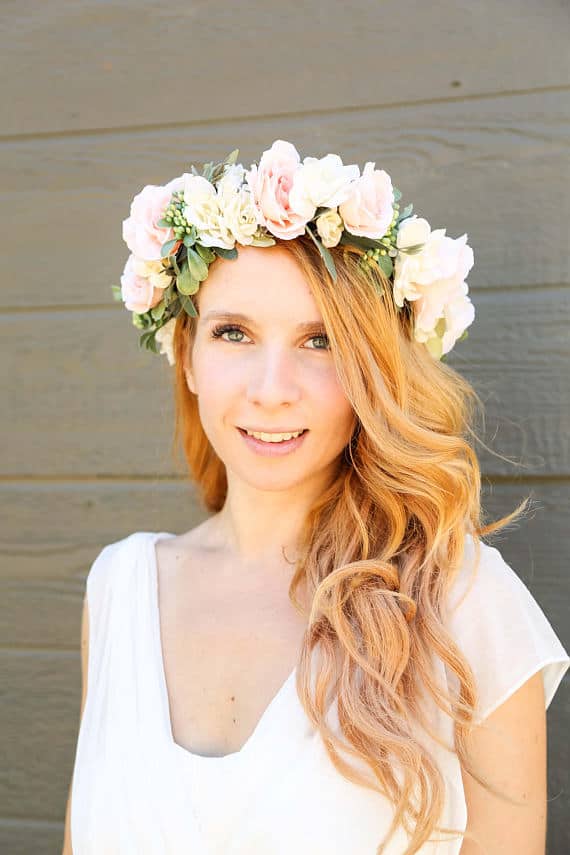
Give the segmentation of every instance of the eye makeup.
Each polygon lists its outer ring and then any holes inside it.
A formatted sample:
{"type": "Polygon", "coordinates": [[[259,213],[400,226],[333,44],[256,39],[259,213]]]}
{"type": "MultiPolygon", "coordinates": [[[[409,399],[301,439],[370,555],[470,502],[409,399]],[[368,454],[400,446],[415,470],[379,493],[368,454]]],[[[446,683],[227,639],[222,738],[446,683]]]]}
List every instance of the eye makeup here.
{"type": "MultiPolygon", "coordinates": [[[[237,331],[247,335],[245,327],[238,323],[222,323],[213,327],[210,333],[210,339],[219,339],[224,333],[229,332],[237,331]]],[[[309,349],[328,351],[330,346],[328,346],[329,340],[324,328],[315,327],[313,334],[307,337],[309,341],[315,338],[324,339],[327,343],[327,348],[318,347],[309,349]]],[[[233,340],[233,343],[239,344],[241,342],[233,340]]]]}

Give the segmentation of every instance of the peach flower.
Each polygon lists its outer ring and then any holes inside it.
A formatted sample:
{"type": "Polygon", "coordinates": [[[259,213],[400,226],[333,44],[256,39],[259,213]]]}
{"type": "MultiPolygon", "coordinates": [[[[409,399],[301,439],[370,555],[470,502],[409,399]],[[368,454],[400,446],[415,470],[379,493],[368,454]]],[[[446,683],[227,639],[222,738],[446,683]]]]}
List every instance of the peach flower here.
{"type": "Polygon", "coordinates": [[[306,224],[315,213],[315,207],[304,199],[297,210],[290,205],[289,195],[294,183],[295,176],[300,167],[300,157],[295,147],[289,142],[282,140],[275,140],[270,149],[263,152],[258,167],[254,163],[246,174],[247,183],[251,189],[259,223],[274,235],[284,239],[291,239],[304,233],[306,224]]]}
{"type": "Polygon", "coordinates": [[[138,259],[132,254],[130,254],[125,265],[123,273],[120,280],[121,284],[121,295],[127,309],[141,315],[158,304],[162,300],[164,288],[167,284],[166,277],[160,281],[165,281],[164,287],[155,287],[156,279],[153,275],[152,279],[142,273],[147,269],[144,260],[138,259]]]}
{"type": "Polygon", "coordinates": [[[344,222],[345,229],[353,235],[367,237],[373,239],[379,239],[385,235],[391,223],[393,215],[394,193],[390,176],[383,170],[374,170],[374,162],[367,162],[361,176],[351,184],[351,192],[349,196],[339,207],[339,212],[344,222]]]}
{"type": "Polygon", "coordinates": [[[134,198],[131,204],[130,215],[127,219],[123,220],[122,236],[131,252],[141,259],[159,261],[161,257],[161,248],[163,244],[174,237],[173,228],[164,228],[156,226],[156,222],[161,219],[174,191],[183,189],[184,181],[184,176],[179,176],[164,186],[160,185],[147,185],[134,198]]]}
{"type": "Polygon", "coordinates": [[[474,320],[475,309],[468,295],[468,287],[465,280],[474,263],[473,249],[467,244],[467,234],[455,239],[446,235],[446,229],[432,230],[426,219],[414,216],[403,221],[397,235],[397,247],[404,251],[396,257],[393,294],[396,305],[402,307],[404,299],[413,303],[415,320],[414,337],[419,342],[426,343],[434,355],[449,352],[457,340],[474,320]],[[405,253],[405,248],[417,244],[424,244],[423,250],[411,255],[405,253]]]}

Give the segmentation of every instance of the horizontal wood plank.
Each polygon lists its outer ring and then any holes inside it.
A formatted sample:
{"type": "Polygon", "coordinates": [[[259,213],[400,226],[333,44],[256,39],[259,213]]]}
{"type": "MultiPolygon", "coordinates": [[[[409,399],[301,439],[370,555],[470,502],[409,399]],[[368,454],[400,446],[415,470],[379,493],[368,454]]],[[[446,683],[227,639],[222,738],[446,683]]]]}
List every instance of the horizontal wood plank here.
{"type": "Polygon", "coordinates": [[[10,107],[3,113],[2,134],[36,134],[201,121],[240,116],[253,116],[402,103],[568,84],[567,8],[555,0],[545,0],[539,5],[518,0],[461,4],[447,0],[423,4],[409,0],[297,3],[283,4],[266,0],[243,0],[239,3],[172,0],[165,6],[144,0],[125,0],[121,4],[52,0],[48,3],[20,0],[3,9],[1,101],[10,107]]]}
{"type": "MultiPolygon", "coordinates": [[[[11,524],[21,515],[19,528],[10,527],[20,539],[3,544],[3,558],[11,558],[11,570],[6,559],[0,565],[0,595],[11,620],[2,629],[0,668],[4,677],[0,724],[7,752],[0,776],[0,815],[0,851],[37,851],[6,848],[5,843],[13,839],[16,828],[22,840],[34,840],[38,822],[62,821],[74,760],[79,722],[81,675],[79,640],[82,588],[89,565],[102,545],[138,530],[168,530],[182,533],[203,518],[193,503],[189,505],[185,485],[140,483],[132,485],[97,485],[98,502],[90,507],[79,500],[80,486],[64,485],[52,493],[52,512],[37,516],[36,536],[32,546],[22,534],[29,530],[32,510],[26,519],[24,509],[38,507],[34,487],[22,488],[19,496],[13,492],[11,524]],[[38,555],[43,545],[45,557],[40,565],[38,555]]],[[[570,505],[570,481],[538,485],[506,484],[486,485],[482,499],[491,519],[510,511],[526,494],[533,493],[534,513],[518,524],[518,530],[506,530],[492,541],[531,590],[566,647],[570,646],[566,560],[557,545],[564,540],[570,505]]],[[[567,790],[569,773],[564,746],[570,712],[570,681],[564,681],[549,712],[549,790],[551,795],[567,790]]],[[[550,825],[557,830],[562,822],[563,800],[555,798],[549,806],[550,825]]]]}
{"type": "MultiPolygon", "coordinates": [[[[4,370],[10,381],[4,392],[4,440],[0,450],[0,474],[6,477],[131,477],[184,474],[171,457],[171,437],[173,428],[172,371],[166,359],[139,347],[139,331],[132,326],[131,314],[118,304],[109,308],[0,315],[0,334],[5,345],[4,370]]],[[[570,389],[567,382],[570,314],[570,288],[481,292],[474,299],[477,315],[467,338],[451,352],[449,363],[472,382],[487,408],[485,429],[478,427],[484,442],[492,447],[495,455],[480,446],[476,447],[485,474],[531,475],[570,474],[570,389]],[[514,463],[496,457],[497,452],[514,463]]]]}
{"type": "Polygon", "coordinates": [[[10,309],[57,306],[100,305],[112,303],[111,284],[118,284],[129,251],[122,239],[122,220],[129,216],[130,201],[147,184],[163,184],[204,161],[221,159],[233,149],[240,148],[240,160],[248,168],[277,137],[293,141],[303,156],[339,152],[347,163],[371,161],[388,171],[403,194],[402,204],[414,203],[414,212],[426,217],[433,228],[445,227],[452,238],[467,233],[476,261],[467,281],[472,291],[508,286],[570,283],[568,243],[570,159],[567,151],[570,134],[570,91],[388,109],[363,109],[350,112],[214,123],[187,129],[170,128],[105,136],[87,136],[0,144],[0,202],[7,215],[3,224],[5,245],[11,249],[4,257],[3,306],[10,309]]]}

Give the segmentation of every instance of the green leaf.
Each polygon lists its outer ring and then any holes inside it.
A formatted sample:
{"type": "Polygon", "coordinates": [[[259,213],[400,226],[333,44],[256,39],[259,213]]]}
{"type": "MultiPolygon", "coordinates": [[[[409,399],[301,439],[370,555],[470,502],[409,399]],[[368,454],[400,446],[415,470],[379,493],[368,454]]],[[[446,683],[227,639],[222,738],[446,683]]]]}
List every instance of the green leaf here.
{"type": "Polygon", "coordinates": [[[234,165],[237,161],[237,158],[239,154],[239,149],[235,149],[226,157],[225,162],[226,163],[230,165],[234,165]]]}
{"type": "Polygon", "coordinates": [[[267,246],[271,246],[276,244],[275,239],[269,234],[258,234],[253,236],[252,243],[253,246],[261,246],[259,247],[267,246]]]}
{"type": "Polygon", "coordinates": [[[200,244],[196,243],[194,248],[202,258],[206,264],[209,264],[215,260],[215,253],[208,247],[203,246],[200,244]]]}
{"type": "Polygon", "coordinates": [[[341,237],[340,244],[353,245],[365,249],[373,249],[380,248],[382,244],[377,240],[365,237],[353,235],[345,230],[344,230],[341,237]]]}
{"type": "Polygon", "coordinates": [[[396,222],[397,225],[407,218],[412,214],[413,208],[413,204],[409,204],[400,214],[396,222]]]}
{"type": "Polygon", "coordinates": [[[162,228],[168,228],[172,227],[172,223],[163,218],[161,218],[156,222],[156,226],[162,228]]]}
{"type": "Polygon", "coordinates": [[[200,282],[206,280],[208,273],[208,266],[198,252],[197,252],[192,248],[187,248],[188,256],[188,264],[192,277],[200,282]]]}
{"type": "Polygon", "coordinates": [[[183,243],[187,248],[193,246],[196,240],[196,233],[190,233],[185,235],[183,239],[183,243]]]}
{"type": "Polygon", "coordinates": [[[402,195],[400,190],[394,187],[393,189],[394,197],[394,201],[397,202],[400,200],[402,195]]]}
{"type": "Polygon", "coordinates": [[[230,249],[214,246],[212,249],[216,255],[226,259],[234,259],[238,257],[238,252],[235,247],[230,249]]]}
{"type": "Polygon", "coordinates": [[[152,318],[156,321],[160,320],[165,312],[166,306],[164,299],[149,311],[151,311],[152,318]]]}
{"type": "Polygon", "coordinates": [[[393,270],[393,266],[392,259],[387,255],[385,256],[379,256],[377,260],[378,265],[388,278],[390,278],[392,274],[393,270]]]}
{"type": "Polygon", "coordinates": [[[327,247],[324,246],[316,237],[312,232],[307,223],[306,227],[306,231],[310,236],[317,247],[328,271],[332,278],[333,282],[337,282],[337,273],[333,258],[327,247]]]}
{"type": "Polygon", "coordinates": [[[199,280],[194,279],[189,269],[187,262],[185,262],[180,269],[180,274],[177,278],[177,290],[184,295],[190,295],[195,293],[198,291],[200,284],[199,280]]]}
{"type": "Polygon", "coordinates": [[[190,317],[198,317],[198,314],[192,301],[189,297],[184,295],[185,294],[180,294],[179,297],[182,307],[190,317]]]}
{"type": "Polygon", "coordinates": [[[177,238],[170,240],[163,244],[161,248],[161,257],[166,257],[170,256],[174,247],[178,242],[177,238]]]}
{"type": "Polygon", "coordinates": [[[172,255],[171,258],[172,261],[172,265],[177,276],[180,274],[180,269],[176,255],[172,255]]]}
{"type": "Polygon", "coordinates": [[[116,285],[111,285],[111,287],[113,294],[113,299],[116,301],[122,301],[122,294],[121,287],[116,285]]]}
{"type": "Polygon", "coordinates": [[[403,248],[399,247],[399,252],[402,253],[412,255],[419,253],[425,246],[425,242],[421,244],[418,244],[403,248]]]}

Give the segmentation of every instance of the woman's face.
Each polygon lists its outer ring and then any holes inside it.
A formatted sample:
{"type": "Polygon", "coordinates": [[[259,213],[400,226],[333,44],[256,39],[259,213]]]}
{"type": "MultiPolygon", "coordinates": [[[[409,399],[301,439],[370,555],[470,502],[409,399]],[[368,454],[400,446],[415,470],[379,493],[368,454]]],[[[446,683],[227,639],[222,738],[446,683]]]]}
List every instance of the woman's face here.
{"type": "Polygon", "coordinates": [[[228,469],[228,481],[233,474],[257,489],[283,489],[313,478],[324,479],[351,437],[357,421],[338,381],[320,313],[301,270],[286,250],[280,247],[239,247],[236,260],[216,260],[199,291],[199,314],[191,356],[191,368],[186,369],[188,387],[197,396],[201,422],[211,444],[228,469]],[[269,433],[308,430],[301,442],[285,454],[263,454],[263,449],[278,448],[262,442],[260,450],[244,437],[240,427],[269,433]],[[240,313],[241,318],[221,317],[240,313]]]}

